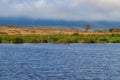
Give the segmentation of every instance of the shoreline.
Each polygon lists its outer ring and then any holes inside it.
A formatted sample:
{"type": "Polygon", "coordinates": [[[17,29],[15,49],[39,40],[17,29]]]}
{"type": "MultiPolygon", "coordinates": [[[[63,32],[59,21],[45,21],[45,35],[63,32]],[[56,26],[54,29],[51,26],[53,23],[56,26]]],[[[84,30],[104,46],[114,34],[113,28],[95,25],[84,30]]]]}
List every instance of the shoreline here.
{"type": "Polygon", "coordinates": [[[120,43],[120,32],[114,32],[116,33],[108,32],[89,32],[91,31],[86,32],[82,30],[69,29],[53,28],[27,28],[11,27],[0,27],[0,43],[52,43],[59,44],[63,43],[61,44],[77,43],[103,43],[101,44],[108,43],[120,43]]]}
{"type": "Polygon", "coordinates": [[[110,35],[106,34],[98,35],[93,34],[95,35],[88,34],[90,35],[85,35],[81,34],[83,35],[75,34],[71,34],[73,35],[0,35],[0,43],[52,43],[59,44],[63,43],[61,44],[77,43],[103,43],[101,44],[110,43],[120,43],[120,34],[108,34],[110,35]]]}

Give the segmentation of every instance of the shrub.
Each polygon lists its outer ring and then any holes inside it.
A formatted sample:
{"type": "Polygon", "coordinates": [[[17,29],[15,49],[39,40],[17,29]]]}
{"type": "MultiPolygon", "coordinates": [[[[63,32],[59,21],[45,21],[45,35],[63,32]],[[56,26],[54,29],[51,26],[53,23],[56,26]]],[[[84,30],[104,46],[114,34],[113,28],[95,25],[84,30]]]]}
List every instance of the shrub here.
{"type": "Polygon", "coordinates": [[[11,41],[11,37],[9,36],[4,36],[3,38],[3,42],[8,43],[12,42],[11,41]]]}
{"type": "Polygon", "coordinates": [[[44,39],[43,41],[42,39],[42,43],[48,43],[49,41],[44,39]]]}
{"type": "Polygon", "coordinates": [[[13,39],[13,43],[24,43],[24,40],[22,38],[16,37],[13,39]]]}
{"type": "Polygon", "coordinates": [[[73,33],[72,36],[79,36],[79,33],[73,33]]]}
{"type": "Polygon", "coordinates": [[[0,36],[0,43],[2,43],[2,38],[0,36]]]}
{"type": "Polygon", "coordinates": [[[30,42],[35,43],[40,43],[41,41],[36,40],[38,39],[34,39],[30,42]]]}

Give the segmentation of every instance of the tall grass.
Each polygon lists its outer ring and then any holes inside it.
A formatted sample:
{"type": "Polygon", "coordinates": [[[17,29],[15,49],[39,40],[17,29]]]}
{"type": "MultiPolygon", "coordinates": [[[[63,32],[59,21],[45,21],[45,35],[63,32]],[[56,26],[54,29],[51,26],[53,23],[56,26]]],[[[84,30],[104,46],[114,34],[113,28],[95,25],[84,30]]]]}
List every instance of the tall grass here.
{"type": "Polygon", "coordinates": [[[105,34],[99,35],[95,34],[81,35],[74,33],[76,34],[68,35],[0,35],[0,43],[120,43],[120,34],[105,34]]]}

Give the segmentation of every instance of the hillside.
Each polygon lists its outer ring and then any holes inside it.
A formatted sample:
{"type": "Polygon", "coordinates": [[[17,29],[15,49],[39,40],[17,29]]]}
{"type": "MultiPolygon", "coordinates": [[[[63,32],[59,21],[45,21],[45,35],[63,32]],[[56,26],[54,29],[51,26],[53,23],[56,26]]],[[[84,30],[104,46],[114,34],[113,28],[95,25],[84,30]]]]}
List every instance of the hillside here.
{"type": "Polygon", "coordinates": [[[34,34],[41,35],[46,35],[59,34],[69,34],[77,33],[81,33],[85,32],[81,30],[69,29],[55,28],[36,28],[38,27],[34,28],[26,28],[12,27],[0,27],[0,34],[4,34],[13,35],[19,34],[20,35],[30,35],[34,34]]]}
{"type": "Polygon", "coordinates": [[[57,27],[62,28],[70,28],[83,29],[83,27],[85,24],[89,24],[90,25],[92,30],[99,29],[103,29],[116,28],[120,28],[120,22],[118,21],[90,21],[78,20],[74,21],[68,20],[64,20],[50,19],[34,19],[26,17],[0,17],[0,25],[2,26],[11,25],[23,27],[31,27],[40,26],[47,27],[45,26],[50,27],[54,27],[59,28],[57,27]]]}

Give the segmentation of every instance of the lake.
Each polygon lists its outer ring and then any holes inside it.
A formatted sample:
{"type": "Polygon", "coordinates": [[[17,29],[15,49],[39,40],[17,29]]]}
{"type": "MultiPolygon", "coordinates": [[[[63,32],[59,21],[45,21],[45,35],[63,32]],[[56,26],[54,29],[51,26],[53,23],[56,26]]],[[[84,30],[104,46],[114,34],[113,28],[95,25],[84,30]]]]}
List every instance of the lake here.
{"type": "Polygon", "coordinates": [[[72,44],[68,45],[62,44],[0,44],[0,80],[120,80],[120,44],[72,44]]]}

